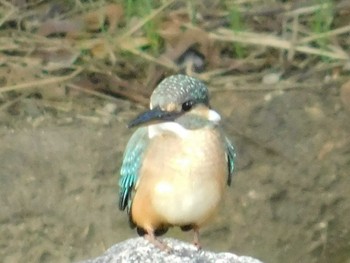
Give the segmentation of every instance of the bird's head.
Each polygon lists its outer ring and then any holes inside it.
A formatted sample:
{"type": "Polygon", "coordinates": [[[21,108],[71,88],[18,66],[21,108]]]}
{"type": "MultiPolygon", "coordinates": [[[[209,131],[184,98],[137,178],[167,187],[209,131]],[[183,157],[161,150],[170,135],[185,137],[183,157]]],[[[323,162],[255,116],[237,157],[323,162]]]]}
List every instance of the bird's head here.
{"type": "Polygon", "coordinates": [[[167,122],[177,122],[184,126],[189,125],[189,117],[203,120],[203,121],[216,123],[220,121],[220,115],[210,108],[209,101],[208,89],[204,83],[195,78],[180,74],[178,75],[174,75],[164,79],[156,88],[151,95],[150,104],[150,110],[147,111],[141,114],[129,123],[129,127],[133,127],[145,124],[143,125],[157,124],[167,122]]]}

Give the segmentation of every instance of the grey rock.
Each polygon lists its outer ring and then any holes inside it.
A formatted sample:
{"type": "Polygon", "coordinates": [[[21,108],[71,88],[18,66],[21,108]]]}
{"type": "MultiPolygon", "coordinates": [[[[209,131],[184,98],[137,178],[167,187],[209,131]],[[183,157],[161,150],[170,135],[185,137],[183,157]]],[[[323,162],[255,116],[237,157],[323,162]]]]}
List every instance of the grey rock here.
{"type": "Polygon", "coordinates": [[[223,263],[227,262],[236,263],[262,263],[261,261],[247,256],[240,256],[230,253],[216,253],[202,250],[198,251],[193,245],[169,238],[162,239],[174,251],[170,252],[161,251],[143,238],[139,237],[139,238],[130,239],[120,243],[116,244],[110,248],[102,255],[94,259],[87,260],[80,263],[119,263],[126,262],[131,263],[135,262],[156,263],[170,262],[175,263],[208,263],[212,262],[223,263]]]}

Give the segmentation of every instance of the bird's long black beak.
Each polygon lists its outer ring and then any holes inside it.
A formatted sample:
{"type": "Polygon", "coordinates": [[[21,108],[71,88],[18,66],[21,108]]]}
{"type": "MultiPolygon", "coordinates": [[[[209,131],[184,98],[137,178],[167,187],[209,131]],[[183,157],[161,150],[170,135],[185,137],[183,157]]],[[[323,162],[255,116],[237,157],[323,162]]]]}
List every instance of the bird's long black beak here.
{"type": "Polygon", "coordinates": [[[180,114],[179,112],[171,112],[162,110],[159,106],[156,107],[139,115],[133,120],[128,124],[128,128],[130,128],[144,124],[152,124],[168,121],[172,121],[177,118],[180,114]]]}

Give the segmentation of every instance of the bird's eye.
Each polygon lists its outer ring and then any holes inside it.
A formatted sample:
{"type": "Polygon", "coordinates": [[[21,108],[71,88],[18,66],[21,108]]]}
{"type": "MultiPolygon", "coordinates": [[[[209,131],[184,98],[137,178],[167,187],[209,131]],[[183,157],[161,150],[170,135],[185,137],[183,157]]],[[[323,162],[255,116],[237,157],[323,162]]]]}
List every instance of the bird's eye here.
{"type": "Polygon", "coordinates": [[[182,110],[185,111],[189,111],[192,107],[194,104],[194,102],[190,100],[185,102],[182,104],[182,110]]]}

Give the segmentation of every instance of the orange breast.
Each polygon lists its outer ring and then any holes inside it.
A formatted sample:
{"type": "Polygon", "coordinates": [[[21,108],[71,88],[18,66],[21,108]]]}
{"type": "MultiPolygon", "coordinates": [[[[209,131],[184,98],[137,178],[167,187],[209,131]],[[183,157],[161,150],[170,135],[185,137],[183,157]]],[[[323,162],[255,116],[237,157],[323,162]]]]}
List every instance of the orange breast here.
{"type": "Polygon", "coordinates": [[[131,211],[133,220],[137,225],[145,229],[154,230],[162,226],[171,225],[182,225],[191,224],[202,225],[212,216],[220,202],[224,191],[228,171],[224,144],[220,131],[214,129],[206,128],[204,129],[194,130],[185,138],[181,138],[171,133],[167,133],[153,137],[147,150],[142,167],[140,171],[140,179],[136,189],[131,211]]]}

